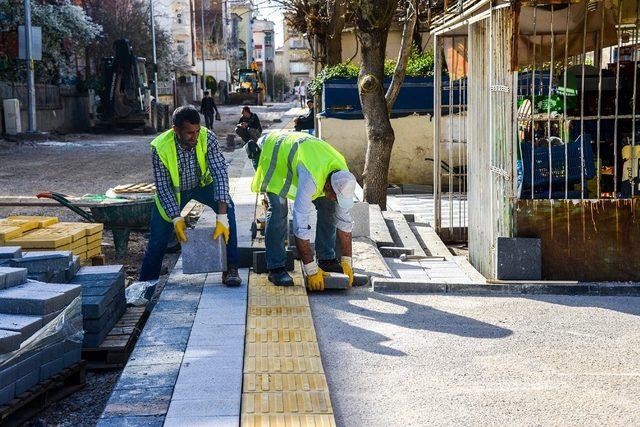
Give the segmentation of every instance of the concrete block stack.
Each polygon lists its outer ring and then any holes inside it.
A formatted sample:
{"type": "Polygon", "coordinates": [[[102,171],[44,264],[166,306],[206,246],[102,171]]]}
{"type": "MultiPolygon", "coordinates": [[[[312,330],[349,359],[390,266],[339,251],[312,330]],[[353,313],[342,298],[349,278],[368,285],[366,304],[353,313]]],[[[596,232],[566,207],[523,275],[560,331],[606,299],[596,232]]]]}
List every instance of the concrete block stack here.
{"type": "Polygon", "coordinates": [[[0,404],[4,404],[66,368],[81,360],[82,317],[80,305],[82,287],[75,285],[39,282],[27,279],[27,270],[23,268],[0,267],[0,292],[0,404]]]}
{"type": "Polygon", "coordinates": [[[58,222],[58,218],[54,217],[20,216],[13,216],[0,220],[0,246],[21,246],[25,251],[60,250],[71,251],[82,260],[101,254],[101,246],[103,227],[101,223],[58,222]]]}
{"type": "Polygon", "coordinates": [[[9,266],[17,268],[23,268],[27,269],[29,279],[45,282],[63,283],[71,281],[80,267],[80,257],[69,251],[49,251],[21,252],[21,251],[8,261],[9,266]]]}
{"type": "Polygon", "coordinates": [[[102,266],[82,267],[71,282],[82,287],[82,303],[83,325],[85,333],[83,347],[88,348],[94,348],[99,346],[126,310],[125,285],[125,278],[123,265],[108,265],[102,266]]]}

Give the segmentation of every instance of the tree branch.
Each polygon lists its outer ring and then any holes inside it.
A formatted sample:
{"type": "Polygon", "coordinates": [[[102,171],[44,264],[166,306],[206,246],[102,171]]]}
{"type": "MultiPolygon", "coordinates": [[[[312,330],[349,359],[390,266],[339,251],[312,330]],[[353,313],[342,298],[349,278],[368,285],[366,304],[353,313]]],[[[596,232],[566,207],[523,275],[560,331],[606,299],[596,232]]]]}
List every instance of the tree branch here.
{"type": "Polygon", "coordinates": [[[390,115],[393,106],[399,94],[406,71],[406,67],[411,50],[414,29],[417,18],[417,9],[416,0],[407,0],[407,6],[402,35],[401,44],[396,65],[391,83],[386,93],[385,98],[387,105],[387,109],[390,115]]]}

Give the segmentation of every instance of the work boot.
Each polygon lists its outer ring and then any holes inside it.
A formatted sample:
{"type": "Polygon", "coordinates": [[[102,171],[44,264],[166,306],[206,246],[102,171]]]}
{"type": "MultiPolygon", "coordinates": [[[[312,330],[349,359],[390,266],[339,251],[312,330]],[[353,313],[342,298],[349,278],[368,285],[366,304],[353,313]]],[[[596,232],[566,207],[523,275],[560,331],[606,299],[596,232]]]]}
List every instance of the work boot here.
{"type": "Polygon", "coordinates": [[[294,284],[293,279],[288,273],[284,267],[275,269],[269,271],[268,280],[272,283],[277,286],[291,286],[294,284]]]}
{"type": "Polygon", "coordinates": [[[334,258],[335,259],[325,260],[318,260],[318,267],[324,271],[326,272],[330,272],[343,274],[343,270],[341,265],[339,261],[338,260],[334,258]]]}
{"type": "Polygon", "coordinates": [[[233,266],[228,266],[227,271],[223,273],[222,278],[222,282],[227,286],[238,286],[243,282],[239,276],[237,267],[233,266]]]}

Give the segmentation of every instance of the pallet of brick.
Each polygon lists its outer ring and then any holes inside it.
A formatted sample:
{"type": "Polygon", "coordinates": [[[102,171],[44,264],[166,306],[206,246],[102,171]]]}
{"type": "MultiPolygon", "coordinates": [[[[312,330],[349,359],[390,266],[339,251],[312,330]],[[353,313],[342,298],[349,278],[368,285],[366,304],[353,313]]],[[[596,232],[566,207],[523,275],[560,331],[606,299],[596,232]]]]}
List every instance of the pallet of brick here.
{"type": "Polygon", "coordinates": [[[125,285],[124,269],[122,265],[109,265],[103,266],[82,267],[70,283],[82,286],[83,292],[82,305],[84,332],[84,347],[91,348],[99,346],[126,310],[125,285]]]}
{"type": "MultiPolygon", "coordinates": [[[[41,385],[67,368],[78,363],[81,357],[82,332],[81,287],[77,285],[46,283],[26,279],[26,269],[13,268],[16,270],[23,270],[24,281],[0,290],[0,406],[15,401],[16,396],[23,396],[39,384],[41,385]]],[[[0,415],[10,413],[5,407],[0,407],[0,415]]]]}

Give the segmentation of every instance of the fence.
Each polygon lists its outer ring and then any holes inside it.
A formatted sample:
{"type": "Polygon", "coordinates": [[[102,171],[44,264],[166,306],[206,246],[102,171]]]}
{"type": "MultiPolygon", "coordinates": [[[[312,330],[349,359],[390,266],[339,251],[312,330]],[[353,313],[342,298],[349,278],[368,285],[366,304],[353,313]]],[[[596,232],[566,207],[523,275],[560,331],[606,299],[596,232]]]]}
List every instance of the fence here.
{"type": "MultiPolygon", "coordinates": [[[[62,108],[61,94],[61,90],[60,86],[45,84],[36,84],[36,105],[38,109],[57,109],[62,108]]],[[[26,109],[28,104],[28,98],[27,85],[23,84],[6,82],[0,82],[0,98],[5,99],[10,99],[15,98],[19,100],[22,109],[26,109]]]]}

